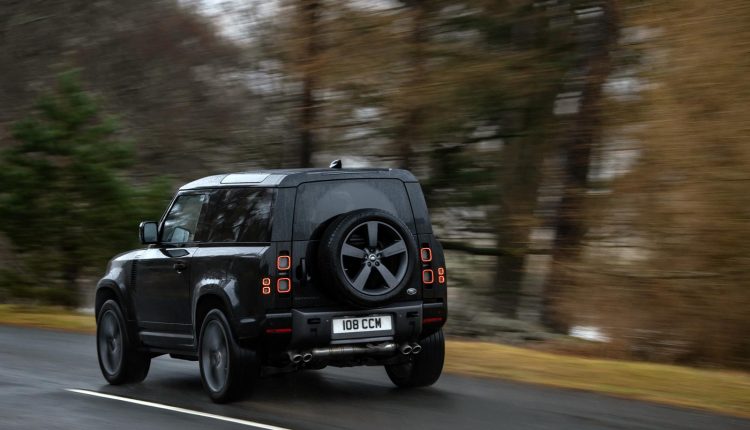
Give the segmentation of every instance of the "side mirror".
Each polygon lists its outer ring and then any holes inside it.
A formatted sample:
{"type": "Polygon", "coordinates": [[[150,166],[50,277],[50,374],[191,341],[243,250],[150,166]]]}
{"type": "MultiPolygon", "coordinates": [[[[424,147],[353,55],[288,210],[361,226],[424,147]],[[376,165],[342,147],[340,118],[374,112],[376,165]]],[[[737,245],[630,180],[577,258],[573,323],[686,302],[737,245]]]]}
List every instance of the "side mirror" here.
{"type": "Polygon", "coordinates": [[[139,237],[142,244],[156,244],[158,241],[158,223],[151,221],[145,221],[140,223],[139,228],[139,237]]]}

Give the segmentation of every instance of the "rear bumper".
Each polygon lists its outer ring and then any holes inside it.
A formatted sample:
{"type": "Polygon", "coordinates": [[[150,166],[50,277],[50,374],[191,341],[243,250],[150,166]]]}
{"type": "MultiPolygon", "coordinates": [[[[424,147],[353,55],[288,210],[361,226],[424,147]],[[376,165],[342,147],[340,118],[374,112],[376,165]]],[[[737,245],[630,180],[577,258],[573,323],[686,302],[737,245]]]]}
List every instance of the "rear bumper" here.
{"type": "Polygon", "coordinates": [[[420,301],[398,303],[378,308],[364,309],[324,308],[304,309],[294,309],[290,312],[280,313],[269,313],[261,325],[261,332],[265,337],[280,340],[281,336],[287,339],[289,348],[302,348],[359,343],[394,341],[399,343],[406,342],[414,342],[444,325],[446,314],[446,304],[442,302],[425,304],[420,301]],[[371,315],[390,315],[392,319],[392,331],[350,334],[333,334],[332,326],[334,318],[369,316],[371,315]]]}

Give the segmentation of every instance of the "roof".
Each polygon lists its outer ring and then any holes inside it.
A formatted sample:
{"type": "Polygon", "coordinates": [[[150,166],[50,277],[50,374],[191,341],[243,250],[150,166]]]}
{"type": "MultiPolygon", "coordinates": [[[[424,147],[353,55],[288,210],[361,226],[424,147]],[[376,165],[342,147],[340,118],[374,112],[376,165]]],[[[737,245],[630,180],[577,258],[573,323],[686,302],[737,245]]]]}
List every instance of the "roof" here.
{"type": "Polygon", "coordinates": [[[180,190],[227,187],[246,186],[273,187],[295,187],[302,183],[332,180],[355,179],[398,179],[404,182],[418,182],[413,174],[407,170],[382,168],[382,169],[365,168],[359,169],[350,168],[344,169],[332,169],[313,168],[309,169],[273,169],[230,173],[208,176],[191,182],[182,186],[180,190]]]}

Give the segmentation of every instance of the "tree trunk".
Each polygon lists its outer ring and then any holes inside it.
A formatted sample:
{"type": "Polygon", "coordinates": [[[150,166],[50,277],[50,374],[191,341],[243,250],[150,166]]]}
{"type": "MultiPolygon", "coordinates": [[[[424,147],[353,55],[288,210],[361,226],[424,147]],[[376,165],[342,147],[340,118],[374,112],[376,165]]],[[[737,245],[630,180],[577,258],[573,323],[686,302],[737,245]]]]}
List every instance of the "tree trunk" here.
{"type": "Polygon", "coordinates": [[[584,218],[584,210],[592,150],[600,141],[602,122],[602,102],[603,86],[613,69],[611,51],[616,43],[619,27],[618,12],[616,0],[609,0],[603,3],[603,14],[598,25],[583,27],[581,31],[591,32],[583,39],[588,40],[582,48],[584,57],[585,83],[582,91],[579,111],[573,122],[571,134],[564,146],[563,193],[555,222],[555,237],[553,254],[552,275],[547,285],[543,301],[543,322],[552,329],[561,332],[568,332],[569,322],[560,310],[560,298],[564,295],[566,287],[573,282],[565,267],[579,255],[586,233],[587,228],[584,218]]]}
{"type": "Polygon", "coordinates": [[[422,90],[424,82],[425,64],[424,44],[425,40],[425,22],[427,13],[424,0],[413,0],[408,3],[411,8],[412,21],[411,38],[411,77],[407,79],[405,87],[401,89],[401,94],[412,94],[406,108],[402,122],[398,128],[394,141],[399,155],[401,168],[408,169],[412,168],[413,149],[422,139],[421,130],[424,117],[419,94],[414,94],[422,90]]]}
{"type": "Polygon", "coordinates": [[[303,74],[302,83],[302,106],[300,132],[300,142],[299,167],[310,167],[312,155],[315,145],[314,132],[317,115],[317,106],[314,92],[316,88],[316,80],[314,67],[318,52],[317,40],[318,32],[318,22],[320,3],[316,0],[300,0],[298,7],[302,15],[302,23],[305,40],[304,57],[302,67],[303,74]]]}
{"type": "Polygon", "coordinates": [[[73,261],[67,261],[63,268],[62,278],[64,282],[65,295],[63,299],[64,301],[64,305],[71,308],[78,308],[80,300],[78,288],[78,282],[80,274],[80,265],[73,261]]]}
{"type": "Polygon", "coordinates": [[[525,255],[506,255],[497,257],[496,266],[496,283],[494,291],[495,303],[495,309],[507,318],[517,318],[521,295],[521,285],[523,280],[525,255]]]}

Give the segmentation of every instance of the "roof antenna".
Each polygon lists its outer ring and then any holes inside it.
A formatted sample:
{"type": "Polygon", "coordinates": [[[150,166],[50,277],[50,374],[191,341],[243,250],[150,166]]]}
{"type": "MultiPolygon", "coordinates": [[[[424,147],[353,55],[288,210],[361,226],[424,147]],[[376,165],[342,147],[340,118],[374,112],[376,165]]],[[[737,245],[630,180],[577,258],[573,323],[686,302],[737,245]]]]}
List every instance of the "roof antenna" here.
{"type": "Polygon", "coordinates": [[[330,163],[329,168],[334,169],[341,169],[342,167],[342,163],[340,159],[336,159],[330,163]]]}

